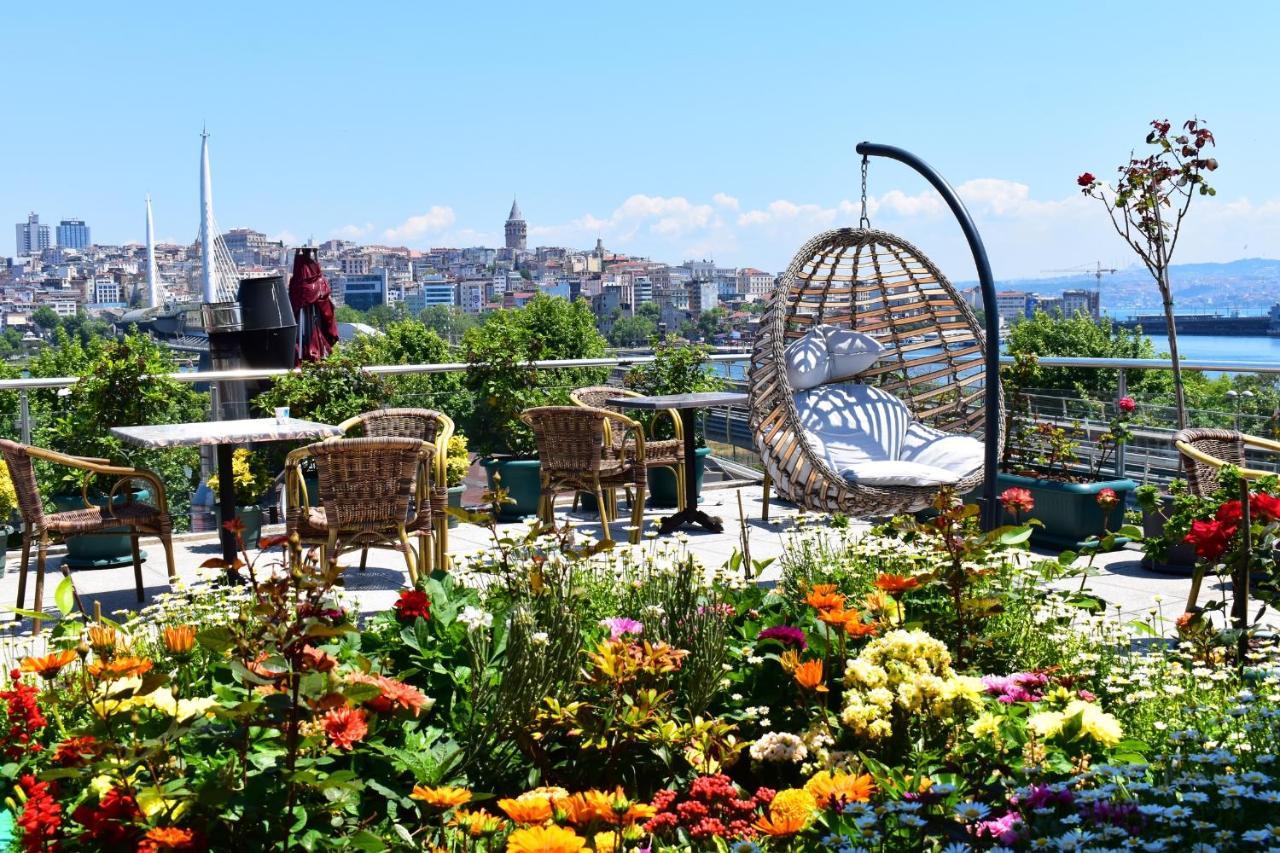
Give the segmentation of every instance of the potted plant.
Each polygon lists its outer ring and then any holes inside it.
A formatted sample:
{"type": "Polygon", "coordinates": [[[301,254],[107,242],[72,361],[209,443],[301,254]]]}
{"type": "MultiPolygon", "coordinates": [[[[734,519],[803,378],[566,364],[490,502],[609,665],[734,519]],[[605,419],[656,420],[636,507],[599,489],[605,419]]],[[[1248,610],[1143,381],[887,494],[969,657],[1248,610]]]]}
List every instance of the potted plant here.
{"type": "Polygon", "coordinates": [[[15,532],[16,527],[12,522],[17,505],[17,497],[7,465],[0,463],[0,576],[3,576],[6,562],[8,538],[15,532]]]}
{"type": "MultiPolygon", "coordinates": [[[[156,472],[166,484],[170,510],[176,523],[183,523],[187,514],[186,498],[200,460],[196,448],[142,449],[126,445],[111,435],[110,428],[119,425],[161,424],[200,421],[208,415],[208,396],[168,377],[178,369],[170,353],[146,335],[130,333],[119,339],[98,339],[86,347],[62,338],[67,351],[50,355],[48,361],[33,365],[33,374],[75,367],[80,379],[63,397],[46,397],[36,402],[41,411],[35,443],[71,455],[109,459],[156,472]]],[[[78,569],[123,565],[132,562],[130,537],[123,531],[72,537],[67,540],[67,564],[78,569]]],[[[43,489],[58,512],[83,508],[86,498],[91,505],[105,506],[108,498],[93,481],[85,482],[84,473],[41,464],[37,469],[43,489]]],[[[110,500],[121,503],[131,500],[147,501],[151,495],[143,488],[119,494],[110,500]]]]}
{"type": "Polygon", "coordinates": [[[1117,449],[1131,437],[1129,422],[1137,404],[1128,396],[1115,401],[1107,430],[1095,437],[1095,452],[1087,466],[1079,457],[1079,431],[1072,425],[1036,420],[1026,390],[1033,385],[1039,367],[1034,355],[1018,354],[1013,365],[1002,371],[1007,400],[1005,440],[998,479],[998,489],[1021,488],[1031,493],[1039,520],[1044,524],[1032,533],[1035,544],[1076,549],[1120,520],[1109,517],[1116,504],[1122,506],[1137,484],[1126,478],[1103,478],[1102,471],[1117,449]]]}
{"type": "MultiPolygon", "coordinates": [[[[470,459],[466,437],[458,432],[450,437],[448,444],[445,471],[449,506],[458,509],[462,508],[462,497],[465,490],[465,479],[470,467],[470,459]]],[[[448,518],[449,527],[455,527],[459,521],[451,514],[448,518]]]]}
{"type": "MultiPolygon", "coordinates": [[[[654,343],[654,361],[633,366],[624,377],[625,387],[648,396],[721,391],[725,385],[723,379],[715,373],[706,357],[713,351],[709,346],[684,343],[671,335],[654,343]]],[[[654,469],[649,472],[648,486],[651,506],[659,507],[675,507],[677,503],[675,477],[669,469],[654,469]]],[[[704,476],[705,460],[710,453],[700,422],[695,437],[697,448],[693,461],[697,486],[692,501],[697,502],[704,476]]],[[[647,433],[655,440],[674,438],[674,426],[669,418],[646,412],[640,419],[644,422],[647,433]]]]}
{"type": "MultiPolygon", "coordinates": [[[[238,448],[233,451],[232,464],[233,483],[236,499],[236,517],[244,523],[243,540],[253,546],[260,539],[264,508],[258,503],[275,480],[263,459],[257,454],[245,448],[238,448]]],[[[219,475],[215,473],[206,481],[216,498],[220,493],[219,475]]],[[[219,526],[223,522],[220,506],[215,503],[215,513],[219,526]]]]}
{"type": "Polygon", "coordinates": [[[569,405],[569,389],[601,382],[607,371],[598,368],[536,369],[533,361],[596,358],[604,355],[606,341],[596,329],[594,316],[585,300],[574,302],[539,294],[521,308],[498,310],[489,315],[481,325],[468,329],[462,341],[468,368],[465,381],[474,403],[465,430],[488,475],[490,488],[501,485],[511,502],[502,506],[499,518],[508,522],[536,514],[540,497],[540,470],[534,433],[518,418],[525,409],[540,405],[569,405]]]}
{"type": "Polygon", "coordinates": [[[1194,547],[1185,541],[1193,520],[1204,508],[1205,500],[1189,492],[1185,480],[1176,479],[1170,483],[1168,493],[1163,495],[1156,486],[1148,484],[1135,489],[1136,502],[1142,511],[1143,547],[1144,554],[1142,568],[1159,573],[1189,576],[1194,572],[1196,560],[1194,547]]]}

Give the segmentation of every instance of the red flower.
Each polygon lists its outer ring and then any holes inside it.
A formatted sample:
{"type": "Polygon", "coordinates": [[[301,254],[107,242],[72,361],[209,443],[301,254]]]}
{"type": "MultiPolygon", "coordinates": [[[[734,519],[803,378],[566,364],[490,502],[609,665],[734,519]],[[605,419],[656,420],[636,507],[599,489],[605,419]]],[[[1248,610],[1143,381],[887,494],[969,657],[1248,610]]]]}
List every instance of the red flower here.
{"type": "Polygon", "coordinates": [[[76,808],[72,814],[73,819],[85,827],[86,831],[83,836],[100,842],[105,849],[119,848],[135,840],[141,833],[141,828],[136,825],[143,815],[133,795],[119,788],[113,788],[104,794],[95,807],[85,803],[76,808]]]}
{"type": "Polygon", "coordinates": [[[1132,414],[1136,409],[1137,404],[1132,397],[1126,396],[1118,399],[1116,403],[1117,409],[1126,414],[1132,414]]]}
{"type": "Polygon", "coordinates": [[[1086,172],[1080,175],[1077,179],[1078,185],[1084,188],[1090,188],[1096,181],[1095,177],[1092,173],[1086,172]]]}
{"type": "Polygon", "coordinates": [[[1215,514],[1215,520],[1225,525],[1229,525],[1233,528],[1239,524],[1243,517],[1241,500],[1232,500],[1221,504],[1215,514]]]}
{"type": "Polygon", "coordinates": [[[290,537],[286,534],[278,534],[267,537],[261,537],[259,541],[259,546],[260,550],[266,550],[287,544],[290,537]]]}
{"type": "Polygon", "coordinates": [[[363,740],[368,731],[365,712],[360,709],[342,707],[331,710],[321,720],[323,728],[331,743],[343,750],[351,750],[355,744],[363,740]]]}
{"type": "Polygon", "coordinates": [[[23,850],[28,852],[50,850],[56,849],[58,845],[57,839],[62,822],[62,808],[53,797],[49,782],[37,781],[33,775],[27,774],[19,778],[19,784],[27,798],[22,812],[16,821],[23,831],[21,841],[23,850]]]}
{"type": "Polygon", "coordinates": [[[1274,521],[1280,519],[1280,497],[1264,493],[1259,493],[1251,496],[1250,507],[1254,515],[1264,522],[1274,521]]]}
{"type": "Polygon", "coordinates": [[[1197,555],[1208,560],[1218,560],[1229,546],[1232,538],[1236,531],[1236,526],[1225,524],[1218,520],[1197,520],[1192,523],[1191,532],[1186,535],[1184,541],[1194,546],[1197,555]]]}
{"type": "Polygon", "coordinates": [[[221,526],[227,531],[239,536],[244,533],[245,527],[243,520],[237,517],[224,522],[221,526]]]}
{"type": "Polygon", "coordinates": [[[401,590],[398,600],[394,604],[397,619],[402,622],[414,622],[417,618],[430,619],[430,600],[425,592],[415,589],[401,590]]]}
{"type": "Polygon", "coordinates": [[[1010,487],[1000,494],[999,501],[1007,511],[1015,514],[1031,512],[1034,508],[1034,499],[1030,491],[1024,488],[1010,487]]]}
{"type": "Polygon", "coordinates": [[[75,767],[83,765],[89,758],[96,758],[101,748],[96,739],[91,735],[72,737],[58,744],[54,751],[53,758],[54,763],[63,767],[75,767]]]}
{"type": "Polygon", "coordinates": [[[1096,496],[1096,501],[1099,507],[1105,511],[1109,511],[1119,505],[1120,500],[1114,489],[1108,487],[1099,491],[1096,496]]]}
{"type": "Polygon", "coordinates": [[[0,691],[0,698],[5,702],[5,713],[0,719],[0,750],[9,761],[18,761],[30,753],[41,751],[42,746],[35,738],[39,731],[45,728],[47,723],[37,701],[39,692],[37,688],[16,680],[22,675],[16,668],[10,675],[14,679],[12,689],[0,691]]]}
{"type": "Polygon", "coordinates": [[[176,827],[157,827],[149,830],[138,846],[139,853],[153,853],[153,851],[200,851],[208,849],[200,835],[191,829],[176,827]]]}

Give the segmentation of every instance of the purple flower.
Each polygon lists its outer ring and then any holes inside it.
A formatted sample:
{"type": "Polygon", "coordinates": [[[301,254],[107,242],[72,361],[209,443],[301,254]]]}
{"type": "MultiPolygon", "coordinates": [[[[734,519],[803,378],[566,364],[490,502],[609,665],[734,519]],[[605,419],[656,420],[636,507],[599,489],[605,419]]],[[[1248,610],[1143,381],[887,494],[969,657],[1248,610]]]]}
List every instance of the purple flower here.
{"type": "Polygon", "coordinates": [[[1036,784],[1031,786],[1022,796],[1016,795],[1010,798],[1011,804],[1032,809],[1044,808],[1059,804],[1071,804],[1075,798],[1068,788],[1061,786],[1036,784]]]}
{"type": "Polygon", "coordinates": [[[643,633],[643,624],[636,620],[624,617],[613,617],[600,620],[599,624],[609,629],[611,640],[616,640],[627,635],[639,635],[643,633]]]}
{"type": "Polygon", "coordinates": [[[807,642],[804,631],[799,628],[783,625],[779,625],[762,630],[759,634],[757,639],[761,641],[766,640],[775,640],[785,645],[803,649],[807,649],[807,642]]]}
{"type": "Polygon", "coordinates": [[[994,838],[1004,845],[1010,845],[1019,840],[1018,828],[1022,821],[1021,817],[1015,812],[1011,811],[1001,817],[976,823],[972,828],[973,833],[979,837],[988,836],[994,838]]]}
{"type": "Polygon", "coordinates": [[[982,681],[988,693],[997,696],[998,701],[1005,704],[1039,701],[1043,696],[1042,688],[1048,685],[1050,679],[1046,674],[1033,672],[1020,672],[1005,676],[987,675],[982,677],[982,681]]]}

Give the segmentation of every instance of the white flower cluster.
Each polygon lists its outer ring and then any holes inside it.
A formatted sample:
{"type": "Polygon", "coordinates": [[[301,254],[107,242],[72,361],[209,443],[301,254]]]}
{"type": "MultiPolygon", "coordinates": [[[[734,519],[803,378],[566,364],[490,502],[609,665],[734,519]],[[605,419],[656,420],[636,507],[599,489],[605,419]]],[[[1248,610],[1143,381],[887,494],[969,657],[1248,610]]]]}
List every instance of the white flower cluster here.
{"type": "Polygon", "coordinates": [[[753,760],[762,762],[779,763],[800,763],[807,757],[808,751],[802,739],[798,735],[782,732],[769,732],[751,745],[749,752],[753,760]]]}
{"type": "Polygon", "coordinates": [[[458,621],[464,625],[470,632],[490,628],[493,623],[493,614],[473,606],[467,605],[458,616],[458,621]]]}

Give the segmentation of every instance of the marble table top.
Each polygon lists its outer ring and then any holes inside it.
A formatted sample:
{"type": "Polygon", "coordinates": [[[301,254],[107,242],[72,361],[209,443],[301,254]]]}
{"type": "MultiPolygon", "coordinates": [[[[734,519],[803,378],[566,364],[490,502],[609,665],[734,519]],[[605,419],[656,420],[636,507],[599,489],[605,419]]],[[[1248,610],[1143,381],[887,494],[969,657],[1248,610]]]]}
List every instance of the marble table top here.
{"type": "Polygon", "coordinates": [[[294,418],[261,418],[191,423],[113,427],[110,433],[130,443],[148,448],[233,444],[329,437],[342,434],[336,426],[294,418]]]}
{"type": "Polygon", "coordinates": [[[700,392],[680,394],[632,397],[624,396],[608,400],[608,405],[640,410],[677,409],[694,409],[718,406],[746,406],[750,398],[746,393],[734,392],[700,392]]]}

